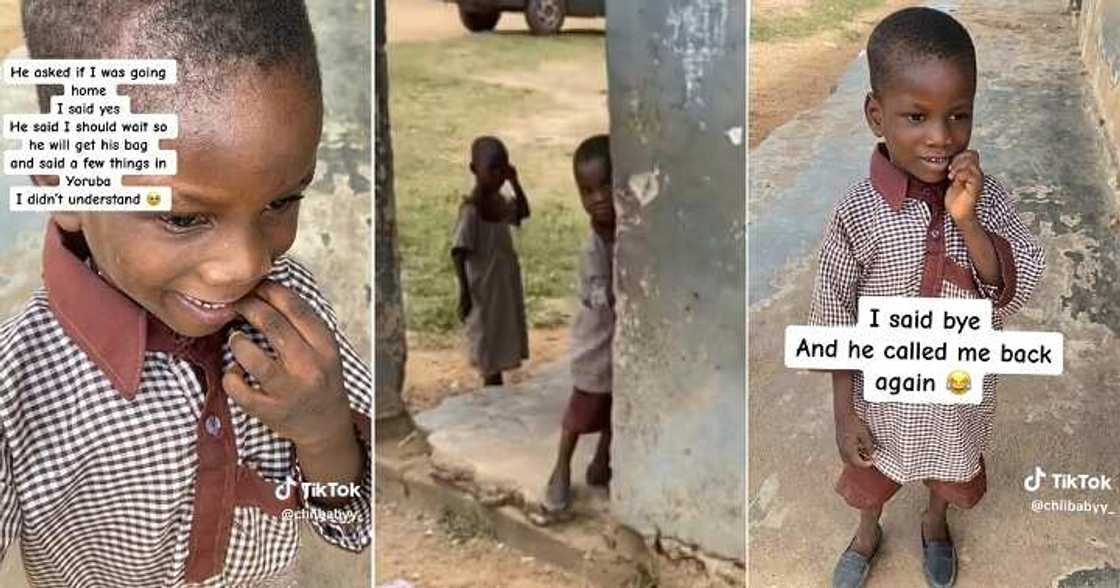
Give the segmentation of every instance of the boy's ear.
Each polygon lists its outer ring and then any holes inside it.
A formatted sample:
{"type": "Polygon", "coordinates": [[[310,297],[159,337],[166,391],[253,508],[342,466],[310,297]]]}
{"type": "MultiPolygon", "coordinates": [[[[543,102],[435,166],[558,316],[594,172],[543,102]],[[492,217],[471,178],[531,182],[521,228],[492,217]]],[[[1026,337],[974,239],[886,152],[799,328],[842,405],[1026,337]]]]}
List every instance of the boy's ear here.
{"type": "Polygon", "coordinates": [[[882,137],[882,109],[880,104],[873,92],[868,92],[865,98],[864,109],[865,117],[870,128],[876,137],[882,137]]]}
{"type": "Polygon", "coordinates": [[[477,175],[476,167],[473,161],[468,165],[469,169],[472,174],[477,175]]]}

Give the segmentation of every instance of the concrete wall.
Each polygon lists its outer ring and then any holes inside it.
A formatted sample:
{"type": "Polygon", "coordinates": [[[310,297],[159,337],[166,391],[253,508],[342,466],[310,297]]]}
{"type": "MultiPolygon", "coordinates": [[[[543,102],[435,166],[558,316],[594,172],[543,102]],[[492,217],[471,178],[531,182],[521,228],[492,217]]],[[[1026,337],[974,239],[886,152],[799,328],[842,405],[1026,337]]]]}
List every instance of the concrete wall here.
{"type": "Polygon", "coordinates": [[[745,3],[733,0],[646,0],[642,2],[611,2],[608,7],[607,40],[612,147],[620,222],[617,255],[616,284],[619,318],[615,347],[612,510],[622,522],[644,534],[699,547],[707,553],[741,561],[745,559],[745,252],[745,3]]]}
{"type": "Polygon", "coordinates": [[[1089,80],[1096,94],[1100,111],[1104,119],[1104,126],[1113,147],[1113,161],[1120,157],[1120,3],[1115,0],[1081,0],[1079,19],[1082,57],[1089,74],[1089,80]]]}
{"type": "Polygon", "coordinates": [[[371,22],[369,0],[341,3],[322,0],[310,0],[307,5],[316,35],[323,79],[325,112],[323,133],[318,155],[317,178],[301,210],[299,236],[292,251],[294,255],[307,261],[329,296],[349,338],[366,361],[370,360],[371,340],[370,300],[371,262],[370,150],[371,22]]]}

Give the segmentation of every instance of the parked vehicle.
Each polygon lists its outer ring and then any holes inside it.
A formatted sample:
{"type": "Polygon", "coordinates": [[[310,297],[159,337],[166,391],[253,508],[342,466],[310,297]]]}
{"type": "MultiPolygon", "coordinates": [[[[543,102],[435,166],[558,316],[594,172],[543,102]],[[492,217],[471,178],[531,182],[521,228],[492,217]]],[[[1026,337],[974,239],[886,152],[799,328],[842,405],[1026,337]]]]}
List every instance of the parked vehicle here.
{"type": "Polygon", "coordinates": [[[583,17],[605,17],[605,0],[445,0],[457,4],[461,22],[469,30],[473,32],[489,31],[495,28],[503,12],[523,12],[530,30],[535,34],[556,34],[560,29],[566,16],[583,17]]]}

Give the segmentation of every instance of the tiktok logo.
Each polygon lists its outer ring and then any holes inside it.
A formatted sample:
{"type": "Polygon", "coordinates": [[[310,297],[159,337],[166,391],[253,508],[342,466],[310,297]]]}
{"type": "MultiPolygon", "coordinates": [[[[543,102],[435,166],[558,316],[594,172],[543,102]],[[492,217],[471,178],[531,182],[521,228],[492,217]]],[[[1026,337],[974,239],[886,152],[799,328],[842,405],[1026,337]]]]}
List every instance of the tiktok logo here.
{"type": "Polygon", "coordinates": [[[298,486],[298,482],[289,477],[284,481],[277,485],[274,492],[277,499],[283,501],[287,500],[291,496],[293,487],[298,486]]]}
{"type": "Polygon", "coordinates": [[[1041,487],[1042,481],[1047,475],[1040,466],[1036,466],[1034,474],[1028,476],[1024,479],[1023,486],[1029,492],[1036,492],[1041,487]]]}
{"type": "Polygon", "coordinates": [[[1114,491],[1113,478],[1102,474],[1081,474],[1059,473],[1055,472],[1047,473],[1040,467],[1036,465],[1034,474],[1026,476],[1023,483],[1024,488],[1029,492],[1036,492],[1043,485],[1043,479],[1048,478],[1053,482],[1047,486],[1051,486],[1056,490],[1107,491],[1114,491]]]}

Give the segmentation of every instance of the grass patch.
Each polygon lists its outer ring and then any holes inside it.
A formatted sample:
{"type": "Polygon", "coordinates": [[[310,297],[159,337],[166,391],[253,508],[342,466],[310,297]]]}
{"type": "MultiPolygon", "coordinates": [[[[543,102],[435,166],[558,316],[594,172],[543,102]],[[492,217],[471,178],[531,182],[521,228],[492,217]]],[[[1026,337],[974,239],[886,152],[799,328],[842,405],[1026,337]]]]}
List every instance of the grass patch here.
{"type": "MultiPolygon", "coordinates": [[[[450,256],[450,241],[461,200],[471,187],[471,178],[467,169],[469,142],[478,135],[498,134],[548,109],[561,107],[547,93],[479,80],[481,76],[532,70],[548,60],[582,61],[603,58],[603,38],[591,36],[549,38],[515,35],[479,35],[452,42],[395,44],[389,47],[391,108],[398,222],[407,325],[411,332],[444,334],[460,327],[456,314],[458,289],[450,256]]],[[[573,146],[525,145],[503,136],[530,200],[533,215],[514,236],[520,259],[530,325],[536,327],[553,326],[565,320],[547,301],[571,296],[575,290],[578,254],[588,226],[571,181],[554,185],[541,181],[548,166],[569,166],[573,146]]]]}
{"type": "Polygon", "coordinates": [[[776,10],[772,13],[762,17],[752,16],[751,25],[751,41],[769,42],[802,38],[824,31],[844,28],[860,12],[883,5],[884,0],[815,0],[809,8],[788,14],[781,14],[776,10]]]}

